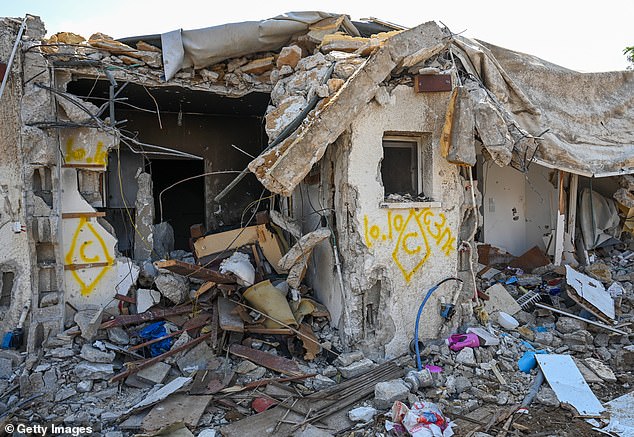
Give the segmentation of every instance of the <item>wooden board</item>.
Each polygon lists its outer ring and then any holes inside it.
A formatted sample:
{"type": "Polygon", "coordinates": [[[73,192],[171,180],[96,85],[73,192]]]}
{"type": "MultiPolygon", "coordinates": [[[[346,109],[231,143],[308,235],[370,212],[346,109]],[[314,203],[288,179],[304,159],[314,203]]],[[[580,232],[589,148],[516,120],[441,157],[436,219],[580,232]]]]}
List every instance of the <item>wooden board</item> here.
{"type": "Polygon", "coordinates": [[[225,331],[236,332],[244,332],[244,323],[237,311],[235,311],[237,305],[228,299],[219,296],[218,301],[218,317],[220,328],[225,331]]]}
{"type": "Polygon", "coordinates": [[[269,263],[278,274],[286,273],[286,271],[279,268],[278,263],[283,255],[280,244],[276,236],[264,225],[257,225],[214,234],[197,239],[194,243],[194,251],[198,259],[230,250],[236,249],[245,245],[253,244],[258,241],[265,257],[269,263]]]}
{"type": "Polygon", "coordinates": [[[236,283],[234,275],[228,275],[200,266],[176,260],[168,260],[166,261],[158,261],[154,263],[157,268],[165,269],[177,274],[205,281],[212,281],[216,283],[236,283]]]}
{"type": "Polygon", "coordinates": [[[177,394],[168,398],[164,401],[154,406],[142,421],[142,429],[146,431],[155,431],[176,423],[183,423],[188,426],[195,428],[204,412],[212,397],[208,395],[201,396],[197,396],[185,394],[177,394]]]}
{"type": "Polygon", "coordinates": [[[259,365],[283,374],[290,376],[300,376],[304,374],[300,369],[296,361],[251,348],[238,344],[232,344],[229,348],[230,353],[239,357],[247,359],[259,365]]]}
{"type": "Polygon", "coordinates": [[[329,428],[329,432],[333,434],[352,425],[347,416],[349,407],[368,397],[373,395],[375,385],[379,382],[395,379],[403,376],[405,371],[391,362],[386,362],[364,374],[295,401],[291,400],[261,413],[250,416],[221,428],[221,434],[225,437],[241,437],[252,434],[255,429],[260,437],[269,436],[281,437],[295,435],[294,425],[289,423],[301,423],[307,418],[314,423],[322,424],[329,428]],[[280,423],[283,418],[286,423],[280,423]]]}

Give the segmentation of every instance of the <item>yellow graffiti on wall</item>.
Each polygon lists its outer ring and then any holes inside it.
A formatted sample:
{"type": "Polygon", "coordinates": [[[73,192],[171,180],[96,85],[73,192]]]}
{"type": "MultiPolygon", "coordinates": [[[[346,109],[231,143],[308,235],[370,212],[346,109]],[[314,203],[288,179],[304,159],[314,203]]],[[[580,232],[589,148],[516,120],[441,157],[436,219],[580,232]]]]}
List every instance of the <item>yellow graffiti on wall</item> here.
{"type": "Polygon", "coordinates": [[[73,163],[96,164],[105,166],[107,163],[107,158],[108,154],[103,142],[102,141],[98,141],[95,147],[88,146],[88,150],[81,146],[75,145],[75,137],[71,137],[67,139],[65,146],[66,146],[64,156],[65,161],[69,163],[73,163]]]}
{"type": "Polygon", "coordinates": [[[78,225],[71,239],[70,247],[65,257],[65,262],[67,266],[73,266],[76,259],[82,262],[88,264],[98,263],[106,265],[91,266],[89,270],[100,269],[96,276],[91,280],[84,280],[80,274],[81,269],[70,269],[72,276],[80,287],[80,291],[83,296],[88,296],[110,268],[114,260],[107,248],[103,238],[97,231],[93,225],[88,221],[86,217],[80,217],[78,225]],[[87,250],[93,249],[90,257],[87,253],[87,250]]]}
{"type": "Polygon", "coordinates": [[[364,218],[364,237],[367,247],[371,248],[376,244],[394,244],[392,258],[396,265],[402,273],[407,283],[413,276],[426,262],[431,255],[430,242],[447,257],[455,250],[456,240],[446,222],[446,216],[442,213],[436,214],[428,208],[420,210],[411,208],[405,217],[400,213],[387,212],[386,228],[382,228],[377,224],[370,224],[367,214],[364,218]]]}

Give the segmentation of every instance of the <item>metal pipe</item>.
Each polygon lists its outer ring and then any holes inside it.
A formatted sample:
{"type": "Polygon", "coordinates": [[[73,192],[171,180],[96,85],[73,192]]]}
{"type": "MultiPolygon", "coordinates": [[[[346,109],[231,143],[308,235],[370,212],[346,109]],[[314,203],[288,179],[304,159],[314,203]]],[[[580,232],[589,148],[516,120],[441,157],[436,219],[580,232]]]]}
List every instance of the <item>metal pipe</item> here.
{"type": "Polygon", "coordinates": [[[9,58],[4,76],[2,82],[0,86],[0,99],[1,99],[8,80],[14,59],[18,46],[20,42],[25,29],[27,20],[31,16],[27,14],[23,20],[21,26],[19,30],[11,53],[9,58]]]}
{"type": "Polygon", "coordinates": [[[419,308],[416,319],[414,337],[414,344],[416,357],[417,367],[418,371],[422,370],[422,365],[420,357],[420,351],[418,337],[419,323],[422,312],[425,305],[427,301],[433,292],[438,289],[441,285],[448,281],[453,280],[457,281],[461,283],[464,282],[460,279],[455,277],[450,277],[443,280],[431,288],[429,290],[423,300],[419,308]]]}

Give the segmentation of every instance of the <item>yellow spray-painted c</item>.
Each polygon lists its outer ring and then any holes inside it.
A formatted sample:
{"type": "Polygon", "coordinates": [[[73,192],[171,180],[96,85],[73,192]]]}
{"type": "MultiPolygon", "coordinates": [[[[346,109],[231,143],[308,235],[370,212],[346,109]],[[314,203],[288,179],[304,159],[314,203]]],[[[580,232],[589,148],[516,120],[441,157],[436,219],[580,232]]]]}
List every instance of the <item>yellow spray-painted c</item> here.
{"type": "Polygon", "coordinates": [[[78,225],[72,237],[70,247],[65,257],[65,261],[67,265],[72,265],[74,256],[76,253],[81,260],[87,263],[105,262],[107,266],[94,267],[102,269],[93,280],[87,283],[82,279],[77,270],[71,270],[71,274],[80,287],[81,295],[88,296],[110,268],[114,259],[110,254],[103,239],[92,224],[88,221],[86,217],[80,217],[78,225]],[[92,257],[88,257],[85,252],[86,248],[96,241],[102,253],[98,253],[92,257]],[[78,242],[82,228],[86,228],[94,237],[94,239],[85,239],[78,248],[78,242]]]}

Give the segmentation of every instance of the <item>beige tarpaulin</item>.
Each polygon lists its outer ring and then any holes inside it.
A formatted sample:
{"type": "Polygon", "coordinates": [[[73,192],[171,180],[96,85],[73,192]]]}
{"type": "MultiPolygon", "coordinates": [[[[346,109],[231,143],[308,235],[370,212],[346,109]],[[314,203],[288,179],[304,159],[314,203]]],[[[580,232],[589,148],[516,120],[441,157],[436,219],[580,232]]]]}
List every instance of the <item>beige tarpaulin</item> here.
{"type": "Polygon", "coordinates": [[[537,142],[538,147],[533,160],[543,165],[583,175],[600,177],[626,173],[634,173],[634,72],[580,73],[547,62],[536,57],[456,36],[455,43],[456,53],[468,70],[479,77],[483,84],[524,131],[531,135],[538,135],[548,130],[537,142]]]}
{"type": "MultiPolygon", "coordinates": [[[[180,69],[189,67],[202,68],[227,59],[264,51],[277,50],[286,44],[294,34],[305,33],[311,25],[327,18],[340,16],[340,14],[327,13],[316,11],[312,12],[289,12],[270,19],[227,24],[195,30],[176,30],[161,35],[165,76],[168,82],[180,69]]],[[[348,33],[357,36],[358,32],[347,16],[343,23],[343,27],[348,33]]]]}

